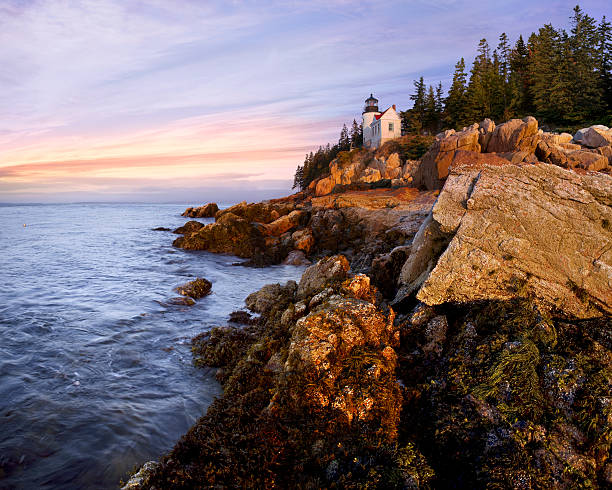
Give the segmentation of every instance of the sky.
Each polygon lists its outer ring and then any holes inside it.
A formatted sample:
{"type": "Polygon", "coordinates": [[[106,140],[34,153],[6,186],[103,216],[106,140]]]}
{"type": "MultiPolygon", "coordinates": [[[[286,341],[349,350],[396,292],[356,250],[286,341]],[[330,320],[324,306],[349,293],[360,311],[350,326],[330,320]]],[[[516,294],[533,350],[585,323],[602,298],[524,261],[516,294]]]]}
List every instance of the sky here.
{"type": "MultiPolygon", "coordinates": [[[[382,110],[395,103],[400,111],[408,108],[414,80],[423,75],[427,83],[449,87],[455,63],[463,56],[470,67],[479,40],[485,36],[494,48],[502,31],[514,42],[520,33],[527,36],[546,23],[566,28],[575,2],[547,0],[481,2],[445,0],[420,1],[288,0],[255,1],[135,0],[0,0],[0,202],[62,202],[95,201],[163,202],[253,201],[290,194],[295,168],[318,145],[336,141],[343,123],[360,119],[364,100],[373,92],[382,110]]],[[[581,2],[582,9],[592,17],[612,16],[609,0],[581,2]]]]}

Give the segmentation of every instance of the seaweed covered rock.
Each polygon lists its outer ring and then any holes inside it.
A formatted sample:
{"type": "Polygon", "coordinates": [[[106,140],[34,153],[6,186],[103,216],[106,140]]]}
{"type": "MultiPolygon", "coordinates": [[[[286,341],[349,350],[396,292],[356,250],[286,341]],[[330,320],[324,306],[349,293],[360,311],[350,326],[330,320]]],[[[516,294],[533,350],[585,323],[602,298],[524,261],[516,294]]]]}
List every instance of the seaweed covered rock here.
{"type": "Polygon", "coordinates": [[[199,299],[205,296],[210,294],[212,289],[212,283],[204,278],[196,278],[196,279],[176,288],[176,291],[181,295],[190,297],[194,299],[199,299]]]}
{"type": "Polygon", "coordinates": [[[452,172],[433,209],[431,217],[422,226],[413,244],[413,251],[403,267],[400,278],[401,288],[395,301],[399,301],[420,287],[417,298],[430,305],[451,302],[462,303],[487,299],[502,300],[520,296],[532,296],[542,307],[580,318],[588,318],[612,313],[612,193],[612,178],[603,174],[580,175],[552,165],[525,165],[485,166],[481,168],[458,168],[452,172]]]}
{"type": "Polygon", "coordinates": [[[200,207],[192,207],[188,208],[183,212],[181,216],[196,218],[207,218],[214,217],[219,210],[219,209],[216,203],[209,203],[205,205],[200,207]]]}
{"type": "Polygon", "coordinates": [[[192,231],[186,230],[185,235],[176,239],[172,245],[182,248],[192,250],[206,250],[219,253],[230,253],[239,257],[252,257],[259,251],[264,251],[264,235],[261,227],[246,220],[232,213],[224,213],[215,223],[209,224],[192,231]]]}
{"type": "Polygon", "coordinates": [[[173,233],[178,234],[188,234],[196,232],[201,229],[204,225],[198,221],[192,220],[186,223],[182,226],[174,230],[173,233]]]}
{"type": "Polygon", "coordinates": [[[254,296],[270,299],[257,326],[246,331],[235,328],[215,329],[194,340],[194,351],[199,363],[223,367],[224,395],[213,403],[206,414],[177,444],[172,453],[162,459],[158,468],[145,487],[292,487],[311,488],[374,485],[382,488],[427,485],[435,474],[421,450],[409,441],[399,441],[399,418],[402,402],[401,389],[395,376],[399,335],[393,311],[376,302],[377,293],[365,275],[332,282],[325,291],[313,290],[301,300],[291,293],[295,287],[267,287],[265,292],[254,296]],[[324,292],[319,301],[311,301],[324,292]]]}
{"type": "Polygon", "coordinates": [[[435,488],[607,488],[610,483],[608,468],[612,437],[612,358],[609,317],[587,321],[553,319],[527,300],[514,300],[509,302],[483,302],[435,311],[430,309],[427,316],[418,313],[401,325],[402,345],[398,372],[405,386],[400,431],[421,450],[436,473],[435,488]]]}

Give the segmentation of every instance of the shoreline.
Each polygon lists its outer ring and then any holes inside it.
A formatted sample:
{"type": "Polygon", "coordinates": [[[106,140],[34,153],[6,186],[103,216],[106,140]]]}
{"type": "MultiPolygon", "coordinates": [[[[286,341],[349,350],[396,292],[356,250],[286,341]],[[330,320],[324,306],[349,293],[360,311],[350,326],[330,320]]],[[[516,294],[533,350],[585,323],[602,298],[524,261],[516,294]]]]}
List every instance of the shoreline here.
{"type": "MultiPolygon", "coordinates": [[[[612,466],[608,460],[612,430],[611,365],[612,263],[612,179],[598,152],[568,147],[575,161],[605,172],[555,165],[545,150],[560,144],[537,129],[537,121],[527,118],[491,128],[489,123],[439,135],[427,154],[411,168],[413,183],[430,188],[421,191],[391,182],[364,185],[314,185],[305,193],[249,205],[242,203],[217,213],[211,225],[186,227],[175,246],[236,253],[257,266],[284,260],[293,251],[312,263],[299,281],[267,286],[245,298],[248,310],[261,316],[249,325],[220,327],[193,339],[195,364],[216,367],[225,393],[160,462],[130,483],[132,488],[211,486],[377,486],[407,488],[456,484],[548,487],[589,483],[595,487],[612,482],[612,466]],[[488,146],[497,152],[480,151],[488,146]]],[[[339,174],[353,173],[359,162],[353,161],[339,174]]]]}

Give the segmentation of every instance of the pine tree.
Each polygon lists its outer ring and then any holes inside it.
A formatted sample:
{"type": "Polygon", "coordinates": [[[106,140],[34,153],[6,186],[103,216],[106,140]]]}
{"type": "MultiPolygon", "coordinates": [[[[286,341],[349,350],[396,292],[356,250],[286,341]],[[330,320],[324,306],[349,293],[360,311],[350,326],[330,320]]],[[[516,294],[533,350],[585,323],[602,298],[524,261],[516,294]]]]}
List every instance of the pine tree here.
{"type": "Polygon", "coordinates": [[[604,15],[598,27],[598,44],[597,48],[598,66],[598,72],[604,100],[608,114],[612,113],[612,76],[611,72],[612,68],[612,24],[606,20],[604,15]]]}
{"type": "Polygon", "coordinates": [[[350,138],[351,144],[353,148],[360,148],[363,144],[363,137],[362,128],[361,124],[358,124],[354,118],[351,128],[350,134],[350,138]]]}
{"type": "Polygon", "coordinates": [[[560,106],[557,99],[559,95],[558,91],[565,82],[558,79],[561,71],[558,66],[561,60],[561,43],[560,34],[552,25],[548,24],[538,30],[537,34],[532,34],[529,39],[528,46],[530,57],[528,67],[531,84],[529,88],[536,113],[539,117],[549,121],[563,121],[566,113],[573,112],[572,101],[569,107],[560,106]]]}
{"type": "Polygon", "coordinates": [[[491,112],[491,90],[493,66],[491,59],[489,46],[486,39],[481,39],[478,48],[478,54],[472,66],[470,80],[468,85],[466,99],[467,97],[466,116],[469,121],[478,121],[490,116],[491,112]]]}
{"type": "Polygon", "coordinates": [[[465,72],[465,62],[462,57],[455,66],[455,70],[452,84],[445,102],[445,106],[447,117],[447,125],[457,129],[465,124],[466,118],[466,93],[467,89],[466,85],[467,75],[465,72]]]}
{"type": "Polygon", "coordinates": [[[292,189],[298,188],[299,190],[303,190],[304,188],[304,166],[298,165],[294,176],[294,180],[293,184],[292,189]]]}
{"type": "Polygon", "coordinates": [[[426,109],[425,110],[426,98],[426,91],[423,77],[421,75],[419,81],[414,81],[415,93],[409,96],[413,103],[413,107],[410,111],[409,119],[409,123],[413,131],[417,133],[421,133],[423,128],[426,109]]]}
{"type": "Polygon", "coordinates": [[[425,98],[425,109],[423,121],[423,127],[429,134],[437,132],[438,118],[438,113],[437,109],[436,98],[433,86],[430,85],[427,94],[425,98]]]}
{"type": "Polygon", "coordinates": [[[529,51],[523,39],[522,35],[520,35],[514,47],[510,53],[509,62],[509,88],[510,98],[509,103],[510,111],[521,116],[525,116],[529,114],[533,111],[533,104],[531,96],[531,81],[529,69],[529,51]]]}
{"type": "Polygon", "coordinates": [[[338,143],[338,147],[339,151],[346,151],[350,150],[351,142],[346,124],[343,124],[338,143]]]}
{"type": "Polygon", "coordinates": [[[497,49],[499,66],[498,73],[502,87],[501,94],[503,102],[503,110],[501,116],[502,120],[507,120],[512,116],[512,112],[510,108],[510,103],[512,96],[512,92],[510,82],[510,62],[511,52],[509,40],[506,33],[502,33],[499,38],[499,43],[497,49]]]}
{"type": "Polygon", "coordinates": [[[574,121],[586,120],[595,117],[601,110],[602,99],[604,95],[598,74],[598,53],[597,49],[599,38],[598,28],[595,19],[583,13],[578,5],[573,10],[574,14],[571,18],[571,35],[568,39],[569,45],[569,53],[572,61],[571,66],[572,84],[576,101],[575,109],[571,115],[574,121]]]}

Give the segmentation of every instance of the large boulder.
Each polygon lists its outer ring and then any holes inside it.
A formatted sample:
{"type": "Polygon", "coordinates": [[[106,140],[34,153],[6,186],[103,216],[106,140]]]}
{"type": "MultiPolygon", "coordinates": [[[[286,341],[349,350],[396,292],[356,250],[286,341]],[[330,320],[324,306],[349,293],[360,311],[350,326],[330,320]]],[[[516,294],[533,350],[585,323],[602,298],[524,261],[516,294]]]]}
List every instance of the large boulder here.
{"type": "Polygon", "coordinates": [[[581,145],[594,148],[611,145],[612,143],[612,130],[605,126],[601,125],[594,125],[588,128],[584,128],[580,130],[574,135],[573,140],[581,145]]]}
{"type": "Polygon", "coordinates": [[[248,221],[232,213],[223,213],[215,223],[204,226],[196,231],[188,232],[174,241],[173,245],[177,247],[192,250],[205,250],[218,253],[229,253],[241,257],[250,258],[259,253],[263,253],[265,246],[263,226],[248,221]]]}
{"type": "Polygon", "coordinates": [[[270,223],[276,220],[280,217],[288,214],[295,209],[296,205],[291,202],[277,202],[265,201],[249,204],[244,201],[226,209],[218,211],[215,217],[217,221],[226,214],[231,214],[239,217],[249,222],[256,222],[266,224],[270,223]]]}
{"type": "Polygon", "coordinates": [[[245,303],[248,309],[257,313],[266,313],[279,303],[279,299],[284,297],[291,298],[295,293],[297,286],[296,281],[288,281],[285,285],[275,284],[264,285],[260,290],[250,294],[245,300],[245,303]]]}
{"type": "Polygon", "coordinates": [[[307,215],[303,210],[295,210],[286,215],[282,216],[268,224],[264,225],[267,234],[274,236],[279,236],[286,232],[298,227],[307,215]]]}
{"type": "Polygon", "coordinates": [[[212,289],[212,283],[204,278],[196,278],[196,279],[176,288],[176,291],[183,296],[187,296],[194,299],[199,299],[210,294],[212,289]]]}
{"type": "Polygon", "coordinates": [[[402,287],[395,301],[400,300],[420,286],[417,298],[430,305],[452,302],[460,303],[481,300],[505,300],[520,296],[531,296],[544,308],[580,318],[594,317],[612,313],[612,178],[603,174],[577,174],[551,164],[487,166],[471,168],[460,167],[453,171],[433,208],[432,213],[415,238],[413,253],[404,265],[400,279],[402,287]],[[416,244],[420,241],[422,247],[431,251],[420,250],[416,244]],[[438,245],[446,240],[449,244],[443,248],[438,245]],[[440,248],[445,250],[436,260],[440,248]]]}
{"type": "Polygon", "coordinates": [[[536,119],[531,116],[521,119],[513,119],[496,127],[492,133],[486,147],[481,151],[490,153],[494,152],[499,153],[522,151],[526,151],[533,154],[539,140],[538,127],[538,123],[536,119]]]}
{"type": "Polygon", "coordinates": [[[203,206],[199,207],[192,208],[194,207],[187,208],[182,214],[182,216],[197,218],[203,218],[214,217],[219,210],[219,209],[216,203],[209,203],[203,206]]]}
{"type": "Polygon", "coordinates": [[[426,154],[422,157],[421,162],[414,175],[414,184],[418,187],[425,187],[431,190],[441,188],[447,176],[456,151],[461,150],[475,151],[479,152],[480,150],[478,125],[473,125],[460,132],[449,130],[437,135],[435,141],[426,154]]]}
{"type": "Polygon", "coordinates": [[[335,183],[331,176],[319,180],[316,184],[315,193],[316,196],[320,196],[328,194],[334,189],[335,183]]]}
{"type": "Polygon", "coordinates": [[[299,283],[297,291],[298,297],[302,297],[310,294],[325,287],[330,283],[341,281],[347,277],[350,266],[348,260],[342,255],[335,255],[337,256],[327,257],[322,259],[318,262],[305,270],[299,283]]]}

